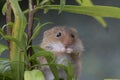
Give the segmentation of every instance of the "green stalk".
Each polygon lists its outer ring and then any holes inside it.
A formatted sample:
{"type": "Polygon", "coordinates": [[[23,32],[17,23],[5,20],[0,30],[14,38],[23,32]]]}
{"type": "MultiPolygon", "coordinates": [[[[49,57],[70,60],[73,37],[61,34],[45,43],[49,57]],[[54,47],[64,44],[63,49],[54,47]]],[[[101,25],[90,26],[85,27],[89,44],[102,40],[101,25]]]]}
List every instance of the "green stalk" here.
{"type": "MultiPolygon", "coordinates": [[[[16,80],[23,80],[24,70],[24,54],[25,54],[24,50],[24,46],[18,46],[14,41],[10,41],[10,56],[11,64],[11,68],[13,72],[12,75],[13,73],[13,79],[16,80]]],[[[22,44],[23,42],[22,43],[23,38],[22,40],[24,32],[24,31],[26,24],[26,19],[21,10],[18,3],[18,0],[9,0],[10,3],[13,11],[14,13],[15,18],[14,23],[14,25],[12,31],[12,37],[16,38],[17,41],[22,44]]]]}

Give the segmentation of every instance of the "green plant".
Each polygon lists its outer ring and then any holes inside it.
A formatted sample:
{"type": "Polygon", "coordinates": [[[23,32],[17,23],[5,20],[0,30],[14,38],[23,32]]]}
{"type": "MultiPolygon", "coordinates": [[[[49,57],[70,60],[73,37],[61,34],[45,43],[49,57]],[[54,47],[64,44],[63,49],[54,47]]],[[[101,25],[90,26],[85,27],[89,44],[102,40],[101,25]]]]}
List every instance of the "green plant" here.
{"type": "Polygon", "coordinates": [[[7,16],[6,17],[6,24],[1,28],[0,29],[0,35],[3,37],[1,38],[5,40],[8,42],[8,46],[6,46],[2,44],[0,44],[0,55],[3,51],[7,50],[9,51],[10,57],[9,59],[4,58],[0,58],[0,80],[23,80],[24,78],[24,72],[30,70],[34,70],[36,67],[41,66],[45,66],[42,64],[40,65],[36,60],[36,58],[40,56],[44,56],[47,60],[48,62],[49,63],[45,65],[49,65],[55,77],[55,80],[59,80],[57,68],[55,67],[60,67],[64,69],[67,74],[67,79],[70,80],[70,79],[74,80],[73,72],[72,69],[72,65],[68,64],[71,66],[67,67],[63,65],[55,64],[54,58],[52,54],[52,53],[49,52],[44,50],[37,46],[32,45],[32,40],[39,34],[41,27],[50,23],[51,22],[49,22],[42,24],[38,19],[38,23],[34,29],[33,31],[33,24],[35,12],[36,14],[38,10],[44,10],[44,13],[46,13],[46,15],[49,10],[58,10],[59,15],[63,11],[76,14],[82,14],[91,16],[97,20],[99,22],[106,28],[107,28],[107,25],[103,18],[104,17],[120,18],[120,8],[109,6],[101,6],[95,5],[90,1],[92,0],[76,0],[76,3],[78,3],[78,5],[66,5],[66,0],[60,0],[60,4],[52,4],[56,2],[55,0],[54,0],[28,0],[29,7],[27,10],[23,11],[22,12],[21,7],[19,4],[19,0],[6,0],[6,2],[3,7],[2,10],[3,15],[7,16]],[[14,22],[11,21],[11,14],[12,10],[14,14],[14,22]],[[26,25],[28,28],[28,33],[25,32],[26,25]],[[7,32],[4,32],[4,29],[7,28],[7,32]],[[24,15],[28,14],[28,17],[24,15]],[[33,5],[33,1],[36,3],[34,4],[33,5]],[[28,21],[27,22],[27,17],[28,19],[28,21]]]}

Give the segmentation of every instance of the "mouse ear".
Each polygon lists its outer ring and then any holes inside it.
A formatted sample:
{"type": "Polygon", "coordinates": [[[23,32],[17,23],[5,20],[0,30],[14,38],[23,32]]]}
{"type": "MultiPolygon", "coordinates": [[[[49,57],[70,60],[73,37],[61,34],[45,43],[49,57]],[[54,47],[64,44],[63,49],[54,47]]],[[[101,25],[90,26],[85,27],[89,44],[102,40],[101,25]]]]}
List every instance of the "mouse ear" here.
{"type": "Polygon", "coordinates": [[[78,35],[78,31],[74,28],[70,28],[71,31],[77,35],[78,35]]]}
{"type": "Polygon", "coordinates": [[[45,32],[44,30],[44,36],[49,35],[51,31],[50,30],[46,30],[45,32]]]}
{"type": "Polygon", "coordinates": [[[43,36],[43,38],[46,38],[46,36],[49,36],[49,31],[47,30],[48,31],[44,31],[43,36]]]}
{"type": "Polygon", "coordinates": [[[44,35],[46,35],[48,31],[44,31],[44,35]]]}

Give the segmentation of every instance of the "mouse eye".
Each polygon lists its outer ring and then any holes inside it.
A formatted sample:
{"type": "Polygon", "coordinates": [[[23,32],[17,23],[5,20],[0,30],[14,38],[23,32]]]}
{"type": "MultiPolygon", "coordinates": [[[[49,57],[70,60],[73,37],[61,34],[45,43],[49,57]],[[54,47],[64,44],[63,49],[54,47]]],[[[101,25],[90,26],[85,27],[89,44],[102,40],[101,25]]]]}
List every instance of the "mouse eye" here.
{"type": "Polygon", "coordinates": [[[60,32],[58,32],[56,36],[57,37],[59,37],[63,34],[60,32]]]}
{"type": "Polygon", "coordinates": [[[75,37],[74,34],[71,34],[71,37],[74,38],[75,37]]]}

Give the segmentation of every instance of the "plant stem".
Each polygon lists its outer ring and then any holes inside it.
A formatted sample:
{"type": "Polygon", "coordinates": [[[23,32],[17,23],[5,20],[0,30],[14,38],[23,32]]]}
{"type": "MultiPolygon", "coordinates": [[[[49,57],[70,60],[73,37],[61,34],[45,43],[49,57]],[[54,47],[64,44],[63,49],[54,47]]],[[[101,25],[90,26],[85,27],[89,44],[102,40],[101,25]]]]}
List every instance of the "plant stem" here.
{"type": "MultiPolygon", "coordinates": [[[[32,39],[30,42],[31,36],[32,38],[33,28],[33,21],[34,13],[34,9],[33,0],[29,0],[29,11],[28,24],[28,40],[29,44],[27,45],[32,46],[32,39]]],[[[27,52],[28,57],[29,56],[32,56],[32,47],[30,47],[27,52]]],[[[32,66],[32,62],[30,62],[30,66],[32,66]]]]}
{"type": "MultiPolygon", "coordinates": [[[[10,21],[11,23],[11,8],[9,0],[6,0],[7,5],[6,12],[6,23],[7,25],[10,21]]],[[[12,31],[12,30],[8,25],[6,28],[7,35],[11,35],[12,31]]],[[[8,42],[8,47],[10,51],[10,41],[6,41],[8,42]]]]}
{"type": "Polygon", "coordinates": [[[23,13],[18,3],[18,0],[9,0],[12,10],[14,14],[14,24],[12,30],[12,34],[10,35],[18,41],[16,42],[19,42],[22,46],[23,47],[18,46],[14,41],[10,40],[10,55],[11,69],[13,71],[12,76],[13,74],[13,80],[23,80],[24,72],[24,57],[25,53],[24,51],[23,40],[24,40],[23,38],[24,32],[26,25],[26,18],[23,13]]]}

